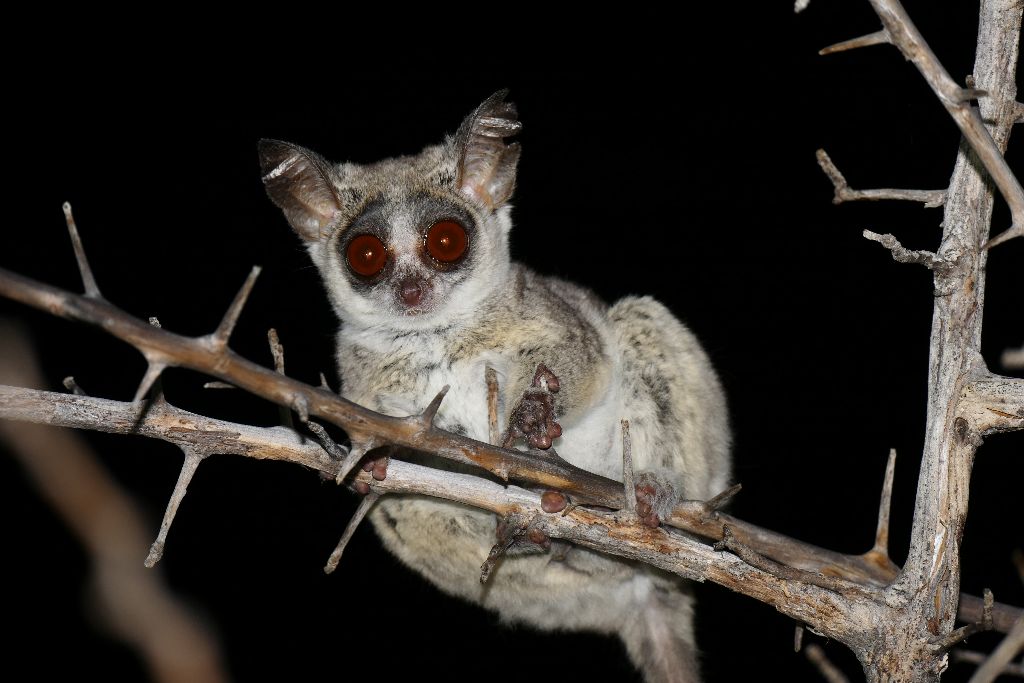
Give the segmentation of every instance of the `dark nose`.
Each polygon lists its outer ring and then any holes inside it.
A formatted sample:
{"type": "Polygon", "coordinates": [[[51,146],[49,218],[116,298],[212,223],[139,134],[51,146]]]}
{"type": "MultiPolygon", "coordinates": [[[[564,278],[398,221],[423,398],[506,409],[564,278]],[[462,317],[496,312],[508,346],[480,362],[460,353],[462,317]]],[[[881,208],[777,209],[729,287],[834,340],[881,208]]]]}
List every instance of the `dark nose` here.
{"type": "Polygon", "coordinates": [[[399,290],[400,297],[402,301],[406,306],[413,307],[420,303],[423,293],[423,285],[418,279],[412,278],[407,278],[400,283],[399,290]]]}

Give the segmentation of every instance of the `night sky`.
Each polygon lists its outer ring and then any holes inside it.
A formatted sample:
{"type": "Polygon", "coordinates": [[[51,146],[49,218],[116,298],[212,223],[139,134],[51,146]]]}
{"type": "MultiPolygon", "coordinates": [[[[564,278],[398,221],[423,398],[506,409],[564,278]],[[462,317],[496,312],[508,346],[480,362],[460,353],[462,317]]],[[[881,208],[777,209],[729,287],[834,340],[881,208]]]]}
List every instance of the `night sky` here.
{"type": "MultiPolygon", "coordinates": [[[[880,28],[867,2],[815,2],[800,16],[785,2],[697,11],[669,37],[634,30],[629,39],[589,36],[578,50],[555,50],[560,32],[539,36],[507,29],[494,37],[493,58],[481,37],[452,57],[427,41],[393,69],[349,41],[322,55],[260,42],[218,43],[210,35],[52,40],[62,66],[43,69],[31,58],[7,68],[6,197],[0,266],[58,286],[81,290],[60,206],[70,200],[99,284],[110,301],[139,317],[157,316],[168,330],[197,336],[213,329],[253,263],[264,269],[232,340],[233,349],[267,366],[266,329],[279,330],[290,376],[315,384],[320,370],[332,377],[335,319],[300,243],[263,191],[256,155],[258,138],[279,138],[313,148],[329,159],[367,162],[436,144],[491,92],[507,86],[524,123],[512,238],[514,259],[591,287],[608,302],[629,294],[654,294],[700,337],[726,386],[735,438],[735,479],[745,486],[731,511],[743,519],[839,551],[860,553],[872,545],[881,479],[890,447],[898,448],[892,534],[894,560],[904,560],[924,426],[932,281],[924,267],[896,264],[885,249],[860,237],[862,229],[895,234],[909,249],[936,249],[942,210],[895,202],[832,205],[832,187],[815,162],[815,149],[824,147],[854,187],[943,188],[952,172],[959,132],[915,70],[894,48],[883,46],[819,58],[818,48],[880,28]]],[[[569,680],[637,680],[617,640],[586,634],[555,635],[502,627],[493,614],[445,596],[383,551],[368,525],[357,533],[335,575],[321,569],[356,504],[354,496],[294,465],[214,456],[200,467],[170,535],[162,568],[171,586],[205,617],[223,640],[231,675],[238,681],[389,672],[498,682],[542,672],[569,680]]],[[[140,680],[145,670],[132,650],[97,630],[85,590],[89,558],[9,457],[0,457],[0,514],[5,532],[6,617],[15,634],[5,649],[8,666],[33,666],[38,678],[100,674],[110,680],[140,680]]],[[[1009,556],[1024,544],[1021,520],[1024,434],[992,437],[978,452],[965,539],[963,589],[978,594],[988,586],[1002,602],[1024,604],[1024,591],[1009,556]]],[[[814,669],[792,649],[793,622],[773,609],[713,585],[697,586],[699,645],[708,682],[770,677],[820,681],[814,669]]],[[[129,401],[145,366],[140,354],[97,331],[1,301],[0,316],[18,318],[31,330],[52,388],[70,374],[92,395],[129,401]]],[[[86,434],[111,473],[141,503],[154,537],[181,460],[174,446],[132,437],[86,434]]],[[[982,351],[995,372],[1002,348],[1021,345],[1024,240],[1014,240],[990,253],[982,351]]],[[[921,0],[906,7],[955,79],[971,69],[977,20],[973,3],[944,3],[940,13],[921,0]]],[[[205,392],[198,374],[171,370],[164,379],[169,401],[194,412],[258,425],[275,424],[277,407],[237,392],[205,392]]],[[[856,677],[858,664],[844,647],[807,634],[856,677]]],[[[994,229],[1009,227],[1009,212],[998,200],[994,229]]],[[[944,680],[966,680],[971,668],[956,664],[944,680]]],[[[989,649],[994,637],[977,636],[970,646],[989,649]]],[[[1018,140],[1009,164],[1023,169],[1018,140]]]]}

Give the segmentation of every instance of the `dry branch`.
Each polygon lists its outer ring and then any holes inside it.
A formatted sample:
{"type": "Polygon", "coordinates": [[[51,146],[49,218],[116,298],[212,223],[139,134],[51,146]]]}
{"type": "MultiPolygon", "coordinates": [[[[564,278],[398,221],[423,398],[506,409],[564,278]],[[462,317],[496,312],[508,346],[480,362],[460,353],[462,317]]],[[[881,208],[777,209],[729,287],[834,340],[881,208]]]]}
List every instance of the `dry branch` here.
{"type": "MultiPolygon", "coordinates": [[[[331,462],[330,472],[341,477],[371,448],[387,443],[432,453],[464,464],[475,465],[504,479],[560,491],[570,495],[574,501],[621,510],[625,504],[622,484],[575,467],[560,459],[538,458],[524,452],[496,447],[436,428],[422,415],[400,418],[381,415],[350,402],[326,390],[309,386],[247,361],[225,347],[215,347],[208,342],[208,337],[188,338],[149,325],[130,316],[107,302],[90,300],[0,269],[0,294],[66,318],[90,322],[142,350],[143,354],[167,365],[188,368],[209,374],[281,405],[294,405],[300,398],[310,415],[318,416],[347,431],[354,446],[340,470],[322,450],[318,457],[331,462]]],[[[680,504],[665,523],[714,540],[721,540],[723,524],[728,524],[739,542],[774,560],[799,569],[843,577],[855,582],[883,586],[895,577],[895,567],[879,565],[869,559],[828,551],[760,528],[721,513],[709,514],[702,502],[680,504]]],[[[117,425],[96,419],[82,421],[74,426],[111,431],[131,430],[140,413],[135,410],[127,422],[117,425]]],[[[31,410],[9,405],[7,415],[13,419],[38,420],[31,410]]],[[[217,423],[189,413],[190,421],[217,423]]],[[[163,407],[151,410],[156,415],[163,415],[163,407]]],[[[51,409],[37,405],[35,410],[47,412],[51,409]]],[[[60,395],[65,403],[75,397],[60,395]]]]}
{"type": "MultiPolygon", "coordinates": [[[[985,94],[981,101],[990,103],[989,111],[977,112],[969,103],[981,93],[976,89],[965,90],[952,79],[915,26],[898,0],[869,0],[884,27],[882,31],[825,48],[822,54],[878,44],[890,44],[896,46],[908,61],[915,65],[959,128],[979,160],[991,176],[1011,210],[1012,227],[984,245],[989,248],[1024,233],[1024,190],[1003,156],[1009,131],[1017,116],[1016,90],[1013,81],[993,83],[976,69],[975,82],[985,94]],[[992,135],[986,127],[984,120],[1001,122],[992,135]]],[[[982,2],[981,14],[988,17],[991,25],[1000,25],[1010,28],[1009,34],[1019,33],[1021,7],[1008,0],[982,2]]],[[[996,51],[985,55],[978,49],[979,64],[983,61],[986,67],[1015,70],[1019,46],[1014,35],[1009,35],[1010,40],[1000,39],[989,45],[996,51]]]]}
{"type": "MultiPolygon", "coordinates": [[[[966,517],[970,475],[975,452],[984,435],[1022,428],[1022,380],[990,374],[979,356],[986,254],[984,249],[1024,231],[1024,193],[1001,155],[1018,112],[1014,81],[1021,8],[1016,0],[983,0],[974,81],[984,89],[980,117],[967,102],[982,92],[954,84],[896,0],[871,0],[885,30],[835,47],[831,51],[889,41],[913,61],[961,129],[972,150],[961,150],[945,199],[943,240],[936,253],[906,250],[892,235],[864,234],[888,247],[898,261],[926,264],[934,273],[936,295],[930,348],[927,422],[908,561],[898,573],[884,551],[888,512],[884,494],[875,548],[857,558],[809,546],[718,513],[711,502],[688,501],[675,508],[668,524],[719,542],[720,552],[672,529],[644,527],[628,509],[622,484],[575,468],[558,459],[543,459],[444,432],[432,424],[444,391],[420,414],[399,418],[381,415],[248,362],[227,349],[228,337],[256,274],[252,275],[216,332],[193,340],[148,326],[108,304],[87,284],[88,296],[76,296],[0,269],[0,294],[67,318],[92,323],[141,350],[150,366],[136,398],[141,398],[164,367],[187,367],[210,375],[297,411],[304,421],[314,415],[346,430],[354,446],[342,460],[289,443],[281,456],[265,443],[247,446],[269,458],[302,460],[343,480],[360,456],[376,445],[391,444],[430,452],[459,463],[477,466],[503,479],[570,494],[578,505],[545,507],[543,494],[469,475],[393,461],[384,482],[357,472],[357,483],[375,494],[394,492],[437,496],[488,510],[509,521],[506,542],[524,529],[648,564],[696,581],[710,580],[757,599],[853,648],[871,680],[935,681],[947,662],[945,650],[967,634],[1005,620],[1019,621],[1020,611],[961,598],[959,548],[966,517]],[[1013,226],[996,240],[987,241],[993,198],[975,163],[980,159],[1011,208],[1013,226]],[[976,606],[969,627],[953,631],[958,607],[976,606]],[[994,122],[991,136],[981,119],[994,122]]],[[[221,440],[240,448],[253,429],[189,416],[158,402],[130,406],[129,429],[189,444],[200,454],[216,453],[221,440]],[[150,421],[184,421],[223,432],[171,436],[150,421]]],[[[85,405],[86,397],[18,394],[19,390],[0,388],[0,415],[38,421],[80,421],[85,427],[110,429],[110,425],[61,414],[56,405],[85,405]]],[[[833,164],[837,195],[852,192],[833,164]]]]}
{"type": "MultiPolygon", "coordinates": [[[[0,418],[126,434],[133,433],[196,449],[205,454],[230,454],[295,463],[335,478],[339,465],[338,457],[332,457],[314,442],[285,427],[257,427],[213,419],[194,414],[161,401],[152,406],[0,385],[0,418]]],[[[722,526],[727,524],[743,545],[759,554],[807,571],[844,578],[865,588],[880,588],[896,576],[896,566],[865,556],[850,556],[815,547],[714,511],[739,490],[738,484],[708,502],[686,501],[679,505],[672,517],[675,526],[713,540],[722,540],[722,526]]],[[[432,495],[475,505],[503,514],[510,508],[474,497],[466,497],[464,490],[448,491],[431,480],[418,489],[410,476],[400,480],[395,473],[405,471],[409,464],[392,459],[385,481],[377,481],[363,471],[356,481],[381,494],[394,490],[432,495]]],[[[996,604],[993,613],[996,630],[1007,631],[1024,612],[1018,608],[996,604]]],[[[969,623],[981,619],[981,599],[965,595],[961,601],[961,619],[969,623]]],[[[560,514],[570,514],[577,506],[551,510],[560,514]]],[[[621,493],[621,483],[614,486],[621,493]]]]}
{"type": "MultiPolygon", "coordinates": [[[[886,200],[901,200],[922,202],[925,208],[935,208],[941,206],[945,200],[945,190],[878,189],[862,190],[856,190],[849,187],[845,178],[823,149],[818,149],[816,155],[819,165],[832,182],[834,189],[833,204],[840,204],[847,201],[867,200],[871,201],[886,200]]],[[[828,53],[822,50],[823,55],[828,53]]]]}

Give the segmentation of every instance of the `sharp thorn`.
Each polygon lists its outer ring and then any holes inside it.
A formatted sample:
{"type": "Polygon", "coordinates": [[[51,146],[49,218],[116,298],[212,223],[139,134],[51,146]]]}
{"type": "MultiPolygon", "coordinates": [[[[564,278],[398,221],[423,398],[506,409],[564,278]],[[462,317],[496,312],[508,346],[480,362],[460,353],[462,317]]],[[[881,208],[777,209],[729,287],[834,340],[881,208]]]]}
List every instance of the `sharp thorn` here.
{"type": "Polygon", "coordinates": [[[366,444],[359,444],[353,443],[348,453],[341,462],[338,467],[336,478],[336,483],[340,485],[352,470],[366,454],[370,450],[375,446],[372,441],[366,444]]]}
{"type": "Polygon", "coordinates": [[[864,47],[881,44],[891,44],[891,40],[887,31],[884,29],[876,32],[834,44],[821,49],[818,54],[822,56],[864,47]]]}
{"type": "Polygon", "coordinates": [[[293,397],[291,404],[292,409],[297,413],[301,422],[305,423],[309,423],[309,412],[307,399],[301,395],[297,395],[293,397]]]}
{"type": "Polygon", "coordinates": [[[328,383],[326,378],[323,372],[319,372],[320,382],[320,388],[324,389],[330,392],[334,392],[333,391],[328,383]]]}
{"type": "Polygon", "coordinates": [[[253,266],[246,280],[236,295],[218,327],[211,336],[215,345],[222,347],[226,345],[250,294],[255,282],[261,271],[260,266],[253,266]]]}
{"type": "Polygon", "coordinates": [[[1020,226],[1014,226],[993,238],[989,239],[983,247],[984,250],[988,250],[1009,240],[1024,235],[1024,225],[1020,226]]]}
{"type": "Polygon", "coordinates": [[[888,557],[889,526],[896,454],[896,449],[892,448],[889,453],[880,500],[874,550],[888,557]]]}
{"type": "Polygon", "coordinates": [[[337,545],[331,554],[324,568],[324,572],[328,574],[332,573],[337,567],[348,543],[358,527],[369,511],[379,498],[381,494],[370,491],[360,502],[353,516],[349,521],[337,545]]]}
{"type": "Polygon", "coordinates": [[[418,417],[416,418],[426,426],[432,425],[434,419],[445,396],[450,389],[450,385],[444,385],[442,388],[418,417]]]}
{"type": "Polygon", "coordinates": [[[198,466],[205,456],[191,450],[186,450],[184,462],[174,489],[167,505],[157,538],[152,545],[145,561],[145,566],[152,569],[162,557],[168,533],[174,520],[179,506],[187,492],[187,488],[195,473],[198,466]]]}
{"type": "Polygon", "coordinates": [[[284,350],[275,328],[268,329],[268,340],[276,372],[283,375],[285,374],[284,357],[284,350]]]}
{"type": "Polygon", "coordinates": [[[725,505],[736,495],[742,490],[742,483],[737,483],[721,492],[705,502],[704,505],[707,511],[714,511],[719,509],[725,505]]]}
{"type": "Polygon", "coordinates": [[[635,512],[637,504],[635,484],[635,475],[633,467],[631,447],[630,425],[628,420],[622,419],[620,422],[622,437],[622,449],[623,481],[625,505],[625,509],[630,512],[635,512]]]}
{"type": "Polygon", "coordinates": [[[147,370],[137,390],[133,399],[133,403],[137,403],[145,397],[158,379],[163,371],[168,367],[163,363],[155,363],[151,361],[147,366],[147,370]]]}
{"type": "Polygon", "coordinates": [[[87,259],[73,215],[71,204],[65,201],[62,207],[76,259],[85,290],[85,297],[100,300],[104,297],[99,290],[87,259]]]}

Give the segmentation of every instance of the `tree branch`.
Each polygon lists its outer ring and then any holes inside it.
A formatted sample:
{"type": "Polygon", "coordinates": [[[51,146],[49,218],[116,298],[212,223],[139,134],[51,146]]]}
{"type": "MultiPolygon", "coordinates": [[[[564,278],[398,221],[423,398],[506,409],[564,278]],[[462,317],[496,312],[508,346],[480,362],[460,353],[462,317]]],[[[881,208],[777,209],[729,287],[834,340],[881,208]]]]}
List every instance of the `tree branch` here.
{"type": "MultiPolygon", "coordinates": [[[[133,433],[166,441],[182,447],[191,447],[205,454],[230,454],[295,463],[334,477],[340,465],[338,457],[331,457],[317,444],[284,427],[256,427],[199,416],[161,401],[152,406],[0,385],[0,418],[126,434],[133,433]]],[[[715,511],[715,506],[724,504],[724,498],[738,491],[737,485],[708,502],[685,501],[676,508],[671,519],[682,529],[715,540],[722,540],[722,527],[727,524],[738,541],[758,554],[809,572],[839,577],[868,589],[880,588],[896,575],[896,567],[858,556],[849,556],[812,546],[715,511]]],[[[381,493],[398,490],[438,496],[476,505],[463,489],[453,494],[434,483],[418,488],[406,479],[399,485],[392,473],[408,464],[392,459],[386,480],[378,482],[365,472],[359,473],[356,482],[381,493]]],[[[1024,612],[1018,608],[997,604],[993,612],[995,629],[1006,631],[1024,612]]],[[[967,622],[979,621],[981,610],[973,607],[972,598],[980,607],[981,599],[965,595],[963,602],[969,609],[960,617],[967,622]]],[[[478,506],[503,515],[510,509],[494,501],[486,501],[478,506]]],[[[565,505],[544,507],[543,500],[551,491],[540,496],[542,512],[562,514],[565,505]]]]}
{"type": "Polygon", "coordinates": [[[947,264],[933,252],[921,250],[909,250],[902,246],[898,240],[891,234],[880,234],[864,229],[863,235],[866,239],[880,243],[880,244],[891,251],[894,260],[901,263],[911,263],[923,265],[932,270],[942,271],[948,268],[947,264]]]}
{"type": "Polygon", "coordinates": [[[827,154],[824,149],[818,149],[816,155],[819,165],[832,182],[834,189],[833,204],[839,204],[849,201],[867,200],[871,201],[884,200],[902,200],[922,202],[925,208],[935,208],[941,206],[945,200],[945,190],[876,189],[864,190],[856,190],[849,187],[846,180],[827,154]]]}
{"type": "Polygon", "coordinates": [[[983,437],[993,433],[1015,431],[1024,429],[1024,378],[1002,377],[990,373],[984,372],[964,385],[958,404],[958,416],[966,420],[971,430],[983,437]]]}
{"type": "MultiPolygon", "coordinates": [[[[955,122],[1000,191],[1011,210],[1012,225],[1007,231],[987,243],[988,248],[1024,233],[1024,190],[1003,156],[1001,148],[1005,148],[1007,131],[1002,135],[997,132],[998,143],[988,131],[979,112],[969,105],[978,93],[961,88],[950,76],[915,26],[898,0],[869,0],[884,27],[885,40],[899,49],[906,59],[915,65],[955,122]]],[[[989,113],[986,118],[1011,125],[1016,118],[1015,87],[1012,81],[995,84],[983,74],[975,73],[975,81],[1000,111],[989,113]]],[[[1016,69],[1019,40],[1001,40],[991,45],[1000,51],[986,56],[985,61],[993,68],[1016,69]]],[[[993,22],[1009,27],[1017,25],[1008,32],[1019,34],[1021,6],[1004,3],[991,10],[993,22]]]]}

